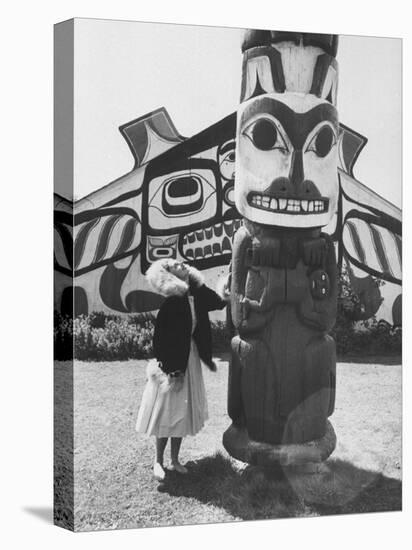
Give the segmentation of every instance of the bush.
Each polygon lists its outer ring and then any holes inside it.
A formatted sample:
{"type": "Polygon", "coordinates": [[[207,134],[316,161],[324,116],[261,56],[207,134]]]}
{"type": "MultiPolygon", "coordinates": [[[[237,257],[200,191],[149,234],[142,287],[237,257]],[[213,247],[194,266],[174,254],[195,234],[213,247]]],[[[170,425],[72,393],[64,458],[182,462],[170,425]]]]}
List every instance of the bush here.
{"type": "Polygon", "coordinates": [[[95,326],[90,322],[90,317],[82,316],[75,319],[73,327],[74,337],[74,355],[76,359],[101,361],[136,359],[152,357],[153,322],[146,320],[135,322],[131,319],[113,316],[99,317],[95,314],[92,318],[95,326]]]}
{"type": "MultiPolygon", "coordinates": [[[[75,359],[89,361],[105,361],[149,358],[153,356],[153,349],[152,345],[153,337],[155,316],[152,314],[132,315],[128,317],[123,317],[101,312],[92,312],[89,316],[82,315],[72,319],[68,316],[63,316],[55,312],[54,334],[55,352],[55,360],[69,360],[73,358],[73,351],[75,359]]],[[[225,322],[219,321],[211,324],[213,351],[220,353],[230,351],[230,335],[225,322]]]]}
{"type": "MultiPolygon", "coordinates": [[[[154,315],[150,314],[123,317],[96,311],[87,316],[83,315],[74,319],[55,313],[54,340],[55,360],[69,360],[73,358],[86,361],[104,361],[151,358],[153,354],[154,315]]],[[[348,301],[339,300],[337,321],[331,335],[335,338],[338,356],[353,355],[361,356],[382,355],[401,355],[402,343],[402,328],[393,326],[382,320],[378,322],[375,318],[365,321],[355,322],[347,308],[348,301]]],[[[211,322],[213,352],[218,353],[230,352],[231,334],[224,321],[211,322]]]]}
{"type": "Polygon", "coordinates": [[[346,330],[341,327],[335,327],[334,332],[334,336],[337,343],[337,351],[340,356],[369,356],[380,355],[384,356],[393,355],[401,355],[402,351],[402,327],[392,325],[383,320],[377,321],[375,317],[368,321],[363,321],[349,331],[346,330]]]}
{"type": "Polygon", "coordinates": [[[68,360],[73,358],[81,360],[106,361],[148,358],[152,356],[153,322],[150,318],[135,316],[129,318],[112,315],[108,315],[103,312],[94,312],[87,316],[83,315],[72,319],[55,314],[55,327],[54,331],[55,351],[55,359],[62,360],[68,360]]]}
{"type": "MultiPolygon", "coordinates": [[[[374,315],[368,320],[357,321],[362,302],[353,290],[349,276],[348,270],[345,266],[341,272],[339,283],[339,290],[336,325],[331,333],[336,342],[337,352],[339,356],[352,355],[361,356],[384,355],[400,355],[402,350],[402,328],[391,324],[384,320],[378,321],[374,315]]],[[[384,282],[376,279],[377,286],[382,286],[384,282]]]]}
{"type": "Polygon", "coordinates": [[[62,315],[55,311],[54,314],[54,358],[57,360],[69,360],[73,358],[73,319],[67,315],[62,315]]]}

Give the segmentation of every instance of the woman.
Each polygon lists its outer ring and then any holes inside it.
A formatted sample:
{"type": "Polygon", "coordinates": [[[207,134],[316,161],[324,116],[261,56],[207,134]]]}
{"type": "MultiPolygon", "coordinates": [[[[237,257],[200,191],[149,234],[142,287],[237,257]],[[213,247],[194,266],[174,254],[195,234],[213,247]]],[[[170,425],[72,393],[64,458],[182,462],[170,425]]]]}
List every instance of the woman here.
{"type": "Polygon", "coordinates": [[[156,455],[153,472],[156,479],[161,480],[165,478],[163,463],[164,452],[168,439],[171,438],[171,469],[183,474],[188,471],[179,461],[179,452],[183,436],[198,434],[208,417],[207,402],[201,367],[201,360],[213,371],[217,370],[212,358],[211,332],[208,311],[225,308],[226,302],[204,284],[202,275],[194,268],[182,262],[163,258],[151,265],[146,274],[147,280],[156,291],[166,297],[158,313],[155,326],[153,345],[156,361],[151,361],[148,366],[148,381],[144,391],[136,425],[136,431],[156,437],[156,455]]]}

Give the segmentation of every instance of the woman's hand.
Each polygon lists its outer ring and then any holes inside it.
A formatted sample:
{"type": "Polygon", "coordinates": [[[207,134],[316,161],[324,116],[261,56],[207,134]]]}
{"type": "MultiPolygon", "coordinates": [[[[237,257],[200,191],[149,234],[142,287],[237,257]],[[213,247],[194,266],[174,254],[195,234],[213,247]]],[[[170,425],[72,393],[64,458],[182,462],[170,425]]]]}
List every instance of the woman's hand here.
{"type": "Polygon", "coordinates": [[[219,280],[216,287],[216,291],[218,295],[219,295],[221,299],[227,302],[230,302],[231,293],[230,288],[230,275],[227,275],[227,276],[220,279],[219,280]]]}
{"type": "Polygon", "coordinates": [[[181,371],[175,371],[173,372],[168,374],[168,378],[170,389],[175,392],[179,392],[182,388],[183,386],[185,373],[181,371]]]}

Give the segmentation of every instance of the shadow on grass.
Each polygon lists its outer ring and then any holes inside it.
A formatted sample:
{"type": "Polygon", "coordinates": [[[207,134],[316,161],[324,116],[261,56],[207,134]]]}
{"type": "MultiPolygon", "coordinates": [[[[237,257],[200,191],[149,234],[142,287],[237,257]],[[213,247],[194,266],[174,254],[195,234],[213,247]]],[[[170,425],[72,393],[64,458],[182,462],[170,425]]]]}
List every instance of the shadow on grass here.
{"type": "Polygon", "coordinates": [[[337,359],[338,363],[348,363],[365,364],[388,365],[402,365],[402,355],[375,356],[377,355],[367,356],[354,355],[356,356],[347,355],[339,356],[339,354],[337,359]]]}
{"type": "Polygon", "coordinates": [[[159,491],[167,493],[172,496],[183,496],[196,499],[203,503],[223,508],[232,515],[244,520],[312,516],[401,510],[402,493],[401,482],[378,473],[360,469],[347,462],[336,460],[329,460],[324,466],[322,473],[312,474],[300,474],[289,472],[274,473],[262,468],[248,466],[243,471],[236,469],[234,463],[220,454],[188,463],[189,473],[184,476],[168,471],[166,479],[159,487],[159,491]]]}
{"type": "MultiPolygon", "coordinates": [[[[402,365],[402,355],[398,354],[388,355],[363,355],[359,354],[355,355],[351,355],[338,355],[337,360],[338,363],[372,364],[381,365],[402,365]]],[[[227,352],[222,352],[216,351],[213,355],[217,360],[224,362],[230,362],[230,354],[227,352]]]]}

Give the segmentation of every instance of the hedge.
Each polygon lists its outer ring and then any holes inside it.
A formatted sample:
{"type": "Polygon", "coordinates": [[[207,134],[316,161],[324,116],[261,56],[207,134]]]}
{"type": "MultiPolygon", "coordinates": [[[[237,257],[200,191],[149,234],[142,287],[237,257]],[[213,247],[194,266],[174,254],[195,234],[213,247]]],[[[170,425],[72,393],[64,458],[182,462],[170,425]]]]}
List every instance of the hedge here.
{"type": "MultiPolygon", "coordinates": [[[[55,358],[59,360],[75,359],[87,361],[103,361],[137,359],[145,359],[151,357],[153,352],[152,343],[154,324],[154,317],[138,315],[127,317],[108,315],[102,312],[95,312],[87,316],[82,315],[74,319],[55,313],[54,341],[55,347],[55,358]]],[[[356,323],[338,314],[337,323],[332,333],[337,344],[337,352],[339,356],[354,355],[361,356],[384,355],[400,355],[402,346],[402,327],[395,327],[384,321],[373,320],[356,323]]],[[[212,340],[214,353],[230,352],[230,333],[223,321],[212,323],[212,340]]]]}
{"type": "Polygon", "coordinates": [[[148,358],[152,356],[153,320],[149,318],[138,318],[134,317],[126,318],[111,315],[107,315],[102,312],[96,312],[88,316],[82,315],[73,319],[55,313],[54,341],[55,345],[55,358],[60,360],[71,359],[74,355],[74,359],[89,361],[104,361],[148,358]]]}

